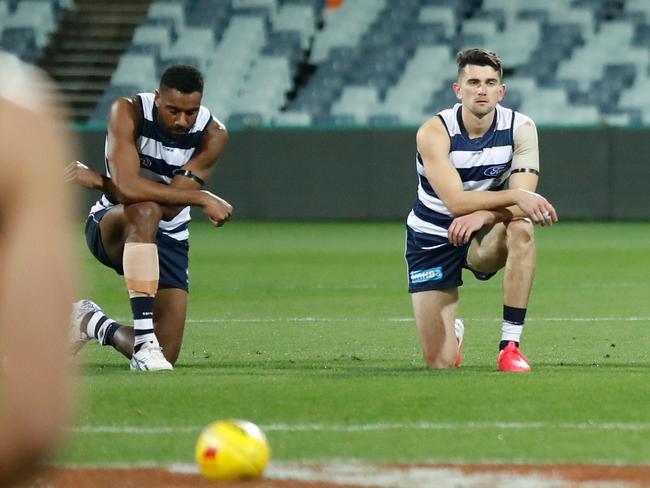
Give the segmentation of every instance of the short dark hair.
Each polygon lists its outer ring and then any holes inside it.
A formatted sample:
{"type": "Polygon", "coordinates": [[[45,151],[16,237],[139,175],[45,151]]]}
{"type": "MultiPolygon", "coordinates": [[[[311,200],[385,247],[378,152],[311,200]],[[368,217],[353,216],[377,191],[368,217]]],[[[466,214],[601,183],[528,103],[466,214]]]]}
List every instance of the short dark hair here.
{"type": "Polygon", "coordinates": [[[203,88],[204,84],[203,77],[198,69],[189,65],[171,65],[163,72],[160,82],[160,89],[175,89],[183,93],[187,94],[195,92],[203,93],[203,88]]]}
{"type": "Polygon", "coordinates": [[[456,59],[458,66],[457,76],[459,79],[463,70],[467,65],[489,66],[495,69],[499,74],[499,78],[503,79],[503,71],[502,62],[496,53],[482,48],[473,48],[458,52],[456,59]]]}

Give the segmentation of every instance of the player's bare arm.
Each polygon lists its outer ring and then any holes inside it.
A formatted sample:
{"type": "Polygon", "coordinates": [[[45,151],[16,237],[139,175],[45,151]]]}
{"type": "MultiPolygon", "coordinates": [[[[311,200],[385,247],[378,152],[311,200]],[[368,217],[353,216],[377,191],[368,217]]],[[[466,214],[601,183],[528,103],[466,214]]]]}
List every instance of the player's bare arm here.
{"type": "MultiPolygon", "coordinates": [[[[530,119],[517,128],[513,134],[515,145],[511,170],[512,174],[508,181],[510,189],[519,189],[529,193],[534,193],[538,182],[539,166],[539,156],[537,132],[534,122],[530,119]]],[[[468,242],[472,234],[484,226],[519,218],[532,217],[528,215],[516,204],[502,209],[493,209],[488,211],[480,210],[467,215],[456,218],[449,228],[449,239],[455,245],[462,245],[468,242]]],[[[550,225],[557,220],[557,213],[551,204],[547,202],[548,207],[532,221],[541,225],[550,225]]]]}
{"type": "Polygon", "coordinates": [[[177,187],[178,183],[174,185],[161,185],[143,178],[139,174],[140,163],[138,154],[133,141],[136,139],[139,118],[133,101],[122,98],[116,101],[112,106],[109,118],[108,137],[108,157],[113,183],[117,191],[118,202],[125,204],[147,201],[152,201],[164,206],[185,205],[200,206],[214,225],[223,225],[229,218],[232,212],[232,207],[224,200],[206,191],[177,187]]]}
{"type": "MultiPolygon", "coordinates": [[[[530,192],[535,192],[539,177],[539,154],[537,132],[534,122],[529,119],[514,131],[514,151],[510,177],[508,181],[509,189],[520,189],[530,192]]],[[[494,210],[496,222],[505,221],[528,216],[519,206],[512,206],[507,208],[494,210]]],[[[538,222],[542,225],[550,225],[557,220],[556,210],[552,209],[542,215],[542,220],[538,222]]]]}
{"type": "Polygon", "coordinates": [[[111,179],[91,169],[80,161],[73,161],[64,168],[64,181],[70,183],[75,183],[84,188],[95,190],[99,190],[111,196],[112,198],[117,199],[117,191],[111,179]]]}
{"type": "Polygon", "coordinates": [[[460,176],[449,160],[450,140],[442,122],[436,117],[426,122],[418,131],[416,140],[418,151],[421,156],[428,180],[435,192],[454,216],[465,215],[478,210],[487,210],[516,204],[513,192],[506,191],[502,192],[465,192],[462,183],[460,176]]]}
{"type": "MultiPolygon", "coordinates": [[[[203,135],[200,148],[196,155],[185,165],[181,168],[182,172],[174,177],[170,185],[162,186],[183,190],[201,191],[203,182],[208,180],[228,140],[228,133],[224,126],[213,120],[206,129],[203,135]]],[[[98,190],[109,195],[116,200],[121,201],[118,189],[111,179],[89,168],[80,161],[74,161],[67,166],[64,171],[64,180],[68,182],[74,182],[85,188],[98,190]]],[[[163,211],[163,220],[170,220],[176,216],[186,204],[168,205],[161,204],[163,211]]],[[[215,200],[223,205],[229,205],[223,199],[204,190],[213,200],[215,200]]],[[[216,226],[223,225],[225,220],[211,219],[216,226]]],[[[150,182],[154,184],[160,183],[150,182]]]]}
{"type": "Polygon", "coordinates": [[[0,280],[0,354],[5,358],[2,385],[2,410],[0,419],[0,486],[12,485],[38,462],[61,433],[63,420],[67,417],[71,392],[70,364],[68,360],[67,326],[73,291],[73,269],[67,232],[70,204],[70,199],[60,180],[61,162],[68,160],[70,140],[58,115],[60,108],[47,105],[24,87],[38,109],[34,110],[15,104],[0,95],[0,131],[5,137],[0,158],[0,207],[2,211],[2,243],[0,253],[3,265],[0,280]],[[44,309],[47,313],[46,326],[43,319],[44,309]],[[34,307],[34,297],[38,297],[38,306],[34,307]],[[38,140],[38,148],[34,147],[34,140],[38,140]]]}
{"type": "MultiPolygon", "coordinates": [[[[533,120],[529,120],[516,129],[513,135],[515,145],[511,170],[512,174],[508,181],[510,189],[519,189],[534,194],[538,182],[539,166],[539,156],[537,131],[533,120]]],[[[462,245],[468,242],[472,234],[484,226],[520,218],[530,217],[517,205],[512,205],[501,209],[481,210],[456,218],[449,227],[449,239],[455,245],[462,245]]],[[[547,202],[548,206],[534,221],[542,225],[550,225],[557,220],[557,213],[551,204],[547,202]]]]}
{"type": "Polygon", "coordinates": [[[190,171],[202,180],[207,181],[210,177],[215,167],[218,159],[222,153],[228,141],[228,133],[225,126],[213,120],[205,130],[201,139],[201,145],[195,154],[181,169],[190,171]]]}
{"type": "Polygon", "coordinates": [[[544,198],[533,192],[517,188],[499,191],[477,191],[467,192],[463,190],[462,182],[458,173],[449,161],[448,157],[450,146],[449,137],[442,122],[436,117],[431,119],[420,128],[417,135],[417,147],[422,158],[428,180],[436,193],[454,216],[466,215],[479,210],[492,210],[517,205],[536,223],[544,219],[543,214],[551,211],[552,207],[544,198]]]}
{"type": "MultiPolygon", "coordinates": [[[[225,126],[213,120],[205,130],[201,139],[201,144],[195,155],[181,168],[179,174],[175,175],[170,185],[175,188],[193,190],[202,190],[203,183],[208,181],[228,141],[228,133],[225,126]]],[[[170,220],[182,210],[183,206],[165,206],[163,209],[163,220],[170,220]]],[[[213,198],[219,198],[215,194],[213,198]]]]}

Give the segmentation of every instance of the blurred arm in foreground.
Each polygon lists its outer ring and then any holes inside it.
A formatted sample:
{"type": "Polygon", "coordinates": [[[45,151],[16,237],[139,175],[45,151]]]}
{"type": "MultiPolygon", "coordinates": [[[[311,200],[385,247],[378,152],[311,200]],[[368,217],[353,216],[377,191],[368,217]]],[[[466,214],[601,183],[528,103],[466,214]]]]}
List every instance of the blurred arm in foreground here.
{"type": "Polygon", "coordinates": [[[0,486],[8,486],[26,479],[60,441],[70,409],[72,382],[69,354],[68,324],[75,272],[71,269],[70,246],[67,234],[69,199],[61,177],[62,164],[70,160],[69,135],[65,131],[60,111],[45,81],[34,68],[24,65],[12,56],[0,52],[0,136],[2,151],[0,155],[0,354],[3,360],[0,369],[0,486]]]}

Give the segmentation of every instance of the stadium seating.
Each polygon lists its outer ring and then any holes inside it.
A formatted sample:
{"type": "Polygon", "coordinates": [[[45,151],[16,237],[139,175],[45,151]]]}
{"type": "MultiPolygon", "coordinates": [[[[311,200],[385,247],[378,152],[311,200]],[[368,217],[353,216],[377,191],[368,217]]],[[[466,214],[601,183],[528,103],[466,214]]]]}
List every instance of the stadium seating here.
{"type": "Polygon", "coordinates": [[[0,47],[15,54],[29,62],[35,62],[48,40],[48,35],[55,29],[60,10],[63,4],[56,0],[24,0],[17,2],[4,1],[0,1],[0,47]]]}
{"type": "MultiPolygon", "coordinates": [[[[324,0],[153,0],[143,21],[135,29],[130,47],[123,54],[94,114],[114,93],[123,93],[124,86],[151,91],[167,64],[187,61],[203,70],[206,81],[204,103],[227,124],[258,125],[415,125],[456,101],[451,89],[455,71],[454,53],[463,48],[481,46],[497,51],[505,62],[506,104],[527,113],[542,125],[628,124],[647,123],[650,116],[642,115],[638,107],[647,96],[650,77],[650,3],[646,0],[383,0],[345,0],[338,9],[328,9],[324,0]]],[[[70,0],[0,0],[0,46],[35,61],[56,24],[60,8],[72,4],[70,0]]]]}
{"type": "Polygon", "coordinates": [[[170,19],[179,31],[185,26],[185,17],[184,2],[154,1],[150,7],[147,16],[152,19],[170,19]]]}
{"type": "Polygon", "coordinates": [[[0,0],[0,30],[1,30],[8,17],[10,12],[9,8],[9,4],[7,0],[0,0]]]}
{"type": "Polygon", "coordinates": [[[166,25],[162,24],[158,25],[144,24],[139,26],[135,29],[132,41],[134,46],[151,45],[158,47],[158,52],[162,53],[167,51],[176,37],[171,25],[166,25]]]}
{"type": "Polygon", "coordinates": [[[141,91],[140,87],[136,85],[127,85],[129,84],[122,85],[112,84],[104,94],[102,98],[91,115],[88,122],[91,124],[105,124],[107,120],[109,108],[115,99],[119,97],[129,97],[141,91]]]}
{"type": "Polygon", "coordinates": [[[126,54],[120,60],[117,69],[115,70],[111,79],[111,85],[130,85],[137,86],[139,91],[150,91],[156,87],[158,82],[158,76],[156,63],[154,58],[148,55],[126,54]]]}

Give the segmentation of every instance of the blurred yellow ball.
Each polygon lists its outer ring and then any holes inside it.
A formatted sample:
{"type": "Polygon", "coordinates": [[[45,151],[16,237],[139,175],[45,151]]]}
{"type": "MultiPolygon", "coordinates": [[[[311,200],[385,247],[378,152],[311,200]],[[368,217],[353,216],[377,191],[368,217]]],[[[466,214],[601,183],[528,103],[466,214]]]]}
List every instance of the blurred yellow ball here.
{"type": "Polygon", "coordinates": [[[201,433],[198,439],[195,450],[195,460],[203,476],[210,480],[229,481],[243,479],[260,478],[270,459],[270,450],[266,437],[260,428],[252,422],[241,420],[221,420],[209,424],[201,433]]]}

